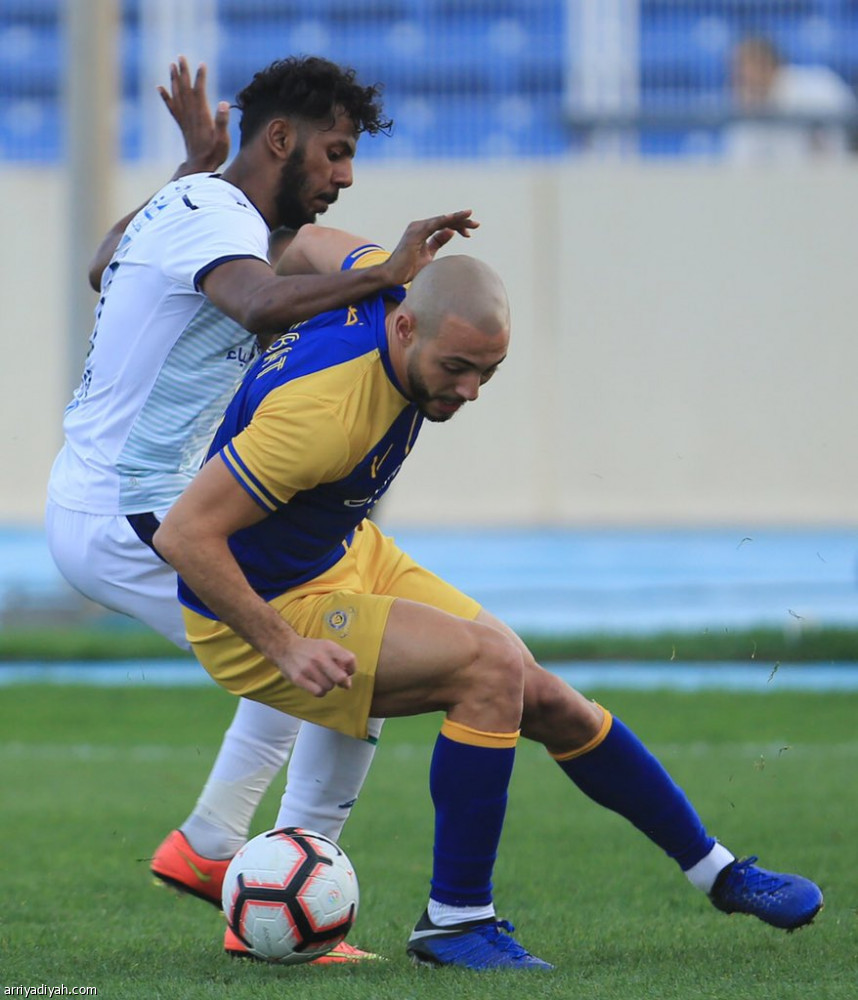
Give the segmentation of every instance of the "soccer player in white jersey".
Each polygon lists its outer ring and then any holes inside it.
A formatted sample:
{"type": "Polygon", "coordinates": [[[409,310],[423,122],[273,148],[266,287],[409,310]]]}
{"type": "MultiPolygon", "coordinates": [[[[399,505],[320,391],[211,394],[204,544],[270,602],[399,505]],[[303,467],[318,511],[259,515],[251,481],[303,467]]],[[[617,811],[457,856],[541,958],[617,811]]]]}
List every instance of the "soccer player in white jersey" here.
{"type": "MultiPolygon", "coordinates": [[[[279,276],[268,262],[268,239],[273,228],[311,223],[353,182],[352,163],[360,134],[387,131],[376,88],[359,85],[354,74],[320,58],[282,59],[257,74],[236,100],[241,113],[239,151],[223,174],[211,173],[225,157],[227,108],[221,105],[213,121],[205,99],[204,72],[192,86],[186,61],[171,67],[172,94],[161,93],[176,118],[203,140],[174,178],[129,220],[101,277],[99,301],[83,378],[64,416],[65,441],[50,475],[46,523],[48,541],[59,570],[76,589],[96,602],[139,619],[182,647],[187,647],[173,572],[151,549],[151,538],[164,514],[193,476],[239,378],[259,349],[290,324],[408,280],[455,231],[465,236],[476,225],[464,211],[410,224],[394,253],[365,267],[328,275],[279,276]]],[[[374,723],[367,741],[358,741],[300,722],[257,702],[242,700],[194,812],[157,850],[151,869],[162,880],[220,906],[220,884],[229,859],[245,841],[256,805],[295,744],[277,824],[307,826],[337,840],[371,762],[381,723],[374,723]]],[[[357,960],[368,955],[348,946],[340,960],[357,960]]],[[[242,952],[241,944],[227,939],[227,951],[242,952]]]]}

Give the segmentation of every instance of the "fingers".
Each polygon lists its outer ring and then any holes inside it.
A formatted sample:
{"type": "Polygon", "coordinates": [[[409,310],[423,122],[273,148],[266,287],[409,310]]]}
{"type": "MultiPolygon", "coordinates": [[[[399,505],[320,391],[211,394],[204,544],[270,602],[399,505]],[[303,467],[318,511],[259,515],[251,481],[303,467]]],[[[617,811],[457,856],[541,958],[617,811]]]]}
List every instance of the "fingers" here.
{"type": "Polygon", "coordinates": [[[427,248],[431,255],[433,256],[454,237],[455,231],[448,228],[434,233],[426,242],[427,248]]]}
{"type": "Polygon", "coordinates": [[[450,229],[466,237],[470,236],[470,231],[479,227],[479,222],[471,218],[473,210],[467,209],[439,216],[426,220],[422,225],[431,231],[450,229]]]}
{"type": "Polygon", "coordinates": [[[407,284],[455,234],[468,237],[471,231],[479,227],[479,223],[472,218],[472,210],[466,209],[411,222],[387,262],[387,275],[392,284],[407,284]]]}
{"type": "Polygon", "coordinates": [[[191,77],[189,65],[185,56],[180,55],[177,61],[178,65],[176,79],[179,86],[186,90],[191,89],[191,77]]]}
{"type": "Polygon", "coordinates": [[[332,643],[333,649],[329,656],[321,663],[321,668],[329,685],[328,690],[336,686],[347,690],[351,688],[351,678],[355,671],[356,663],[354,654],[332,643]]]}
{"type": "Polygon", "coordinates": [[[425,245],[431,254],[444,245],[456,234],[469,239],[472,230],[479,227],[479,223],[472,218],[472,210],[468,209],[413,222],[408,226],[402,242],[406,245],[425,245]]]}
{"type": "Polygon", "coordinates": [[[205,63],[200,64],[194,77],[193,84],[191,80],[191,72],[186,56],[180,55],[175,63],[170,64],[170,84],[171,92],[169,96],[164,87],[158,86],[158,91],[169,108],[171,100],[174,105],[183,105],[191,94],[199,100],[204,102],[206,98],[207,68],[205,63]]]}
{"type": "Polygon", "coordinates": [[[170,88],[158,87],[158,93],[180,130],[185,143],[186,156],[183,173],[214,171],[227,160],[230,148],[229,119],[230,107],[227,102],[219,102],[216,113],[212,116],[206,92],[207,84],[207,68],[205,63],[199,64],[193,77],[186,56],[180,56],[170,67],[170,88]]]}
{"type": "Polygon", "coordinates": [[[228,102],[224,101],[220,101],[217,106],[214,121],[216,131],[225,135],[228,131],[230,106],[228,102]]]}
{"type": "Polygon", "coordinates": [[[337,686],[347,690],[351,688],[351,678],[356,668],[356,660],[354,654],[333,642],[318,640],[309,640],[303,651],[303,656],[291,678],[293,683],[303,688],[316,697],[322,697],[337,686]]]}
{"type": "Polygon", "coordinates": [[[316,676],[307,678],[303,686],[316,697],[323,697],[335,687],[339,687],[347,690],[351,688],[351,676],[341,669],[328,666],[316,676]]]}
{"type": "MultiPolygon", "coordinates": [[[[158,92],[171,114],[175,119],[181,110],[182,98],[180,83],[180,67],[175,63],[171,63],[169,68],[170,82],[170,91],[168,92],[165,87],[159,85],[157,88],[158,92]]],[[[182,57],[178,60],[181,64],[182,57]]]]}
{"type": "Polygon", "coordinates": [[[196,94],[205,98],[205,94],[207,77],[207,68],[205,63],[201,63],[198,67],[194,82],[193,88],[196,94]]]}

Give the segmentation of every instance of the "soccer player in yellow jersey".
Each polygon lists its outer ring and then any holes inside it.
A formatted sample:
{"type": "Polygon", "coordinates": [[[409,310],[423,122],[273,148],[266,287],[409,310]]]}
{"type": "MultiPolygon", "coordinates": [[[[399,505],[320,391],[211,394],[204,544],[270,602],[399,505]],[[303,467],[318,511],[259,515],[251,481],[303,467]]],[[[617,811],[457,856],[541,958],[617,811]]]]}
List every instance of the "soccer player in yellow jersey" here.
{"type": "MultiPolygon", "coordinates": [[[[503,284],[494,270],[469,255],[435,259],[419,272],[408,290],[392,288],[291,327],[248,372],[229,406],[201,471],[168,513],[153,542],[178,571],[188,637],[203,666],[229,691],[358,738],[366,734],[368,717],[402,716],[441,710],[446,713],[433,755],[429,782],[436,813],[434,858],[429,903],[408,942],[408,953],[419,963],[472,968],[551,969],[512,938],[512,925],[495,917],[492,875],[518,735],[541,742],[573,782],[597,802],[622,814],[679,863],[682,871],[724,911],[750,913],[787,930],[811,921],[823,903],[819,888],[807,879],[765,871],[748,859],[740,862],[708,833],[684,793],[631,731],[610,713],[537,665],[520,638],[477,603],[415,563],[366,518],[414,447],[423,420],[446,421],[478,394],[506,357],[510,335],[509,309],[503,284]]],[[[304,226],[286,254],[322,271],[341,261],[346,270],[378,249],[346,234],[304,226]]]]}

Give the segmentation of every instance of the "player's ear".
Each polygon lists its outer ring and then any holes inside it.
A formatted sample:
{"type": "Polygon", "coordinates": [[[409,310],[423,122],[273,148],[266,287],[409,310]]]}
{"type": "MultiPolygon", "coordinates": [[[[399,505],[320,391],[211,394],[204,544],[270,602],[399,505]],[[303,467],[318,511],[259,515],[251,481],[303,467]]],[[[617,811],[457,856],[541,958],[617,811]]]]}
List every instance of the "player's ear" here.
{"type": "Polygon", "coordinates": [[[416,337],[416,320],[412,312],[401,309],[397,313],[394,325],[394,332],[401,346],[406,347],[410,346],[416,337]]]}
{"type": "Polygon", "coordinates": [[[270,121],[266,128],[266,137],[268,146],[277,157],[285,160],[293,151],[297,142],[297,130],[294,123],[288,119],[282,118],[275,118],[270,121]]]}

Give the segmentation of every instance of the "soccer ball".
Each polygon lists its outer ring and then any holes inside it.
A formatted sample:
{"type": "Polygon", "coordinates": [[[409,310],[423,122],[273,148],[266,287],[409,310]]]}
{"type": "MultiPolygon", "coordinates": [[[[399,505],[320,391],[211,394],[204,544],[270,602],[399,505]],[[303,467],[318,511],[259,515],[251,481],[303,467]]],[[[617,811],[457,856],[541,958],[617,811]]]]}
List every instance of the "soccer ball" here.
{"type": "Polygon", "coordinates": [[[350,860],[334,842],[320,834],[300,828],[284,828],[260,834],[246,843],[229,863],[223,883],[222,905],[230,927],[256,957],[275,963],[296,964],[307,962],[327,953],[343,941],[355,921],[359,899],[358,883],[350,860]]]}

